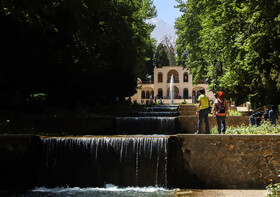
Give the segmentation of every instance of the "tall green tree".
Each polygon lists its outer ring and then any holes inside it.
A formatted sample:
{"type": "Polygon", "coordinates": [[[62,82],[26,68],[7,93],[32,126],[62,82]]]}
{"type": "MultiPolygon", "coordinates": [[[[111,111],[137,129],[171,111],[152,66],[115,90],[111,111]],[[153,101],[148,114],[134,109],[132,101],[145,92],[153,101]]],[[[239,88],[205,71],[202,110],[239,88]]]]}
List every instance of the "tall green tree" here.
{"type": "Polygon", "coordinates": [[[280,94],[279,81],[279,46],[280,39],[279,34],[280,25],[279,21],[280,13],[280,3],[277,1],[270,2],[263,0],[256,1],[240,0],[227,0],[207,1],[189,0],[186,2],[182,1],[178,1],[178,6],[183,13],[182,17],[178,19],[175,26],[178,31],[177,49],[178,55],[178,61],[183,65],[191,69],[196,80],[202,77],[208,79],[209,86],[214,91],[224,90],[229,97],[234,99],[239,103],[250,100],[255,107],[269,103],[277,103],[280,94]]]}
{"type": "Polygon", "coordinates": [[[154,58],[154,63],[156,67],[160,68],[164,66],[169,66],[170,64],[170,62],[168,56],[168,50],[166,46],[162,43],[161,43],[157,46],[154,58]]]}
{"type": "Polygon", "coordinates": [[[147,74],[149,75],[153,75],[154,65],[154,56],[156,48],[156,40],[154,40],[152,44],[150,46],[148,50],[147,50],[145,55],[146,57],[145,61],[141,67],[140,65],[140,69],[139,74],[140,72],[139,78],[143,79],[144,81],[147,74]]]}
{"type": "Polygon", "coordinates": [[[30,95],[38,93],[46,93],[48,102],[52,104],[73,106],[78,102],[93,103],[97,101],[111,101],[117,96],[128,96],[135,93],[136,79],[139,74],[139,69],[147,59],[146,55],[153,42],[150,37],[153,27],[145,23],[146,19],[154,17],[156,13],[152,0],[121,0],[105,1],[101,0],[91,1],[76,0],[72,1],[55,0],[47,1],[17,1],[1,0],[0,5],[0,46],[1,50],[0,85],[1,102],[2,106],[13,105],[13,95],[19,94],[24,102],[28,101],[30,95]]]}
{"type": "Polygon", "coordinates": [[[165,36],[162,42],[164,45],[166,49],[169,61],[169,65],[172,66],[176,66],[176,61],[175,50],[176,46],[172,43],[171,38],[167,36],[165,36]]]}

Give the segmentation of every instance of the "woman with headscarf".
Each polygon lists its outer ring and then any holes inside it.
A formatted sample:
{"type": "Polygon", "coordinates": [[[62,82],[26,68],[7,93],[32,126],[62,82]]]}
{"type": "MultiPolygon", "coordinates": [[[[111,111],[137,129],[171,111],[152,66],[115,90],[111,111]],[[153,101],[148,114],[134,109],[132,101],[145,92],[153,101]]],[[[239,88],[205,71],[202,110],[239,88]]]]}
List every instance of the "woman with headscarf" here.
{"type": "Polygon", "coordinates": [[[213,108],[213,116],[216,115],[217,123],[217,128],[220,135],[222,131],[223,134],[225,134],[226,128],[226,115],[229,115],[228,107],[228,103],[227,102],[224,98],[224,96],[223,92],[219,91],[217,97],[218,97],[215,102],[213,108]]]}

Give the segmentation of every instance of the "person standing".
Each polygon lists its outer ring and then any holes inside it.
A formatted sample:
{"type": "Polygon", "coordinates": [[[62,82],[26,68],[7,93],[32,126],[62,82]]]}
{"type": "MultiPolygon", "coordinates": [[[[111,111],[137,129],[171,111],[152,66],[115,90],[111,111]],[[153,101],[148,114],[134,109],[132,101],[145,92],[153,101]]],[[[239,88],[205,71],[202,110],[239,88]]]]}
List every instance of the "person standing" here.
{"type": "Polygon", "coordinates": [[[268,114],[269,119],[271,123],[272,124],[276,126],[277,122],[276,124],[278,117],[277,108],[274,104],[273,106],[272,104],[271,109],[268,114]]]}
{"type": "Polygon", "coordinates": [[[201,134],[201,132],[202,120],[204,119],[205,124],[205,128],[206,134],[208,134],[210,133],[209,128],[208,115],[209,109],[208,109],[210,105],[209,98],[205,95],[205,91],[204,89],[200,89],[200,96],[198,97],[199,105],[198,104],[196,115],[198,115],[198,129],[196,133],[194,134],[201,134]]]}
{"type": "Polygon", "coordinates": [[[265,122],[269,119],[268,116],[269,111],[271,110],[267,104],[265,107],[264,105],[264,112],[263,117],[265,122]]]}
{"type": "Polygon", "coordinates": [[[223,92],[219,91],[217,97],[218,97],[215,102],[213,108],[213,116],[216,115],[217,125],[218,132],[220,135],[222,131],[223,134],[225,134],[226,128],[226,115],[229,115],[228,106],[227,102],[224,98],[224,96],[223,92]]]}

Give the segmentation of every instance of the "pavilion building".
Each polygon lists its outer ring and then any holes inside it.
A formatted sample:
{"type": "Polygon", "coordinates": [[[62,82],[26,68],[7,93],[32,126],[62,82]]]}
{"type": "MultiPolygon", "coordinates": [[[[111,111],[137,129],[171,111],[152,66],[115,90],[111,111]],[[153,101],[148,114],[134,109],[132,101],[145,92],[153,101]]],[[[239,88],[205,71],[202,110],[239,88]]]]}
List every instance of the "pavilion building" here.
{"type": "Polygon", "coordinates": [[[138,103],[144,103],[151,98],[153,98],[153,101],[156,95],[158,101],[160,98],[164,104],[169,104],[171,95],[170,90],[170,85],[172,74],[173,76],[173,88],[174,104],[178,104],[184,101],[188,103],[197,103],[197,99],[199,95],[199,89],[205,89],[206,95],[211,100],[215,100],[214,93],[208,90],[208,85],[201,80],[197,85],[193,85],[192,80],[192,76],[190,72],[184,68],[179,66],[165,66],[161,68],[154,68],[154,77],[147,81],[143,81],[140,79],[138,79],[138,84],[137,93],[131,97],[131,100],[138,103]]]}

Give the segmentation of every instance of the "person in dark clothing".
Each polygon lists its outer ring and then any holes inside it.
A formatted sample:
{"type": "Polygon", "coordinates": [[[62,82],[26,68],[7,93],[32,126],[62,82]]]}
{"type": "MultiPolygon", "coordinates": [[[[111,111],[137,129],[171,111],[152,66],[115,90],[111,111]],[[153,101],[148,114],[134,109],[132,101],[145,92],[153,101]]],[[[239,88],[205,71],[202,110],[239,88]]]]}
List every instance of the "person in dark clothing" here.
{"type": "Polygon", "coordinates": [[[276,124],[278,118],[277,107],[273,105],[270,107],[272,108],[269,112],[268,116],[271,123],[272,124],[276,126],[277,122],[276,124]]]}
{"type": "Polygon", "coordinates": [[[255,122],[254,114],[256,113],[255,109],[252,114],[250,116],[249,121],[251,125],[252,126],[256,125],[256,120],[255,122]]]}
{"type": "Polygon", "coordinates": [[[262,117],[261,109],[259,107],[257,111],[254,115],[253,115],[255,120],[256,126],[259,126],[261,121],[262,117]]]}
{"type": "Polygon", "coordinates": [[[271,111],[271,109],[268,105],[264,107],[264,112],[263,117],[266,122],[269,118],[268,116],[270,109],[271,111]]]}

